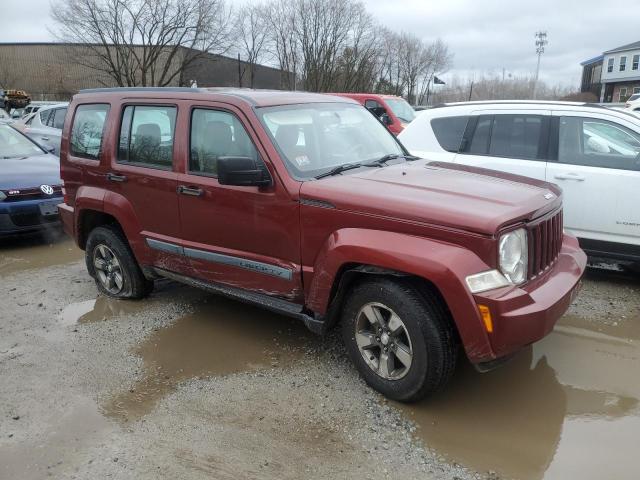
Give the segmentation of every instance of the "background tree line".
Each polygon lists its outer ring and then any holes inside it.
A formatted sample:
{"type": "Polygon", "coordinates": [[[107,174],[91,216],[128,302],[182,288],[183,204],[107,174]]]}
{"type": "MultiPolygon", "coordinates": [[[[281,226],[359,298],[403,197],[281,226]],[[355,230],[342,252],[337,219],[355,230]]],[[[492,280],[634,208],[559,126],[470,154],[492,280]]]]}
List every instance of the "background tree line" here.
{"type": "Polygon", "coordinates": [[[392,31],[375,20],[360,0],[271,0],[234,9],[223,0],[54,0],[52,11],[56,26],[54,33],[60,41],[78,44],[76,61],[98,70],[112,83],[119,86],[164,86],[172,84],[188,85],[189,79],[182,74],[188,66],[207,53],[222,55],[239,55],[244,62],[239,75],[243,86],[254,87],[254,67],[258,64],[277,65],[282,71],[281,88],[323,92],[343,92],[368,91],[405,95],[411,102],[421,103],[434,76],[448,70],[453,59],[446,44],[439,40],[429,43],[412,34],[392,31]]]}

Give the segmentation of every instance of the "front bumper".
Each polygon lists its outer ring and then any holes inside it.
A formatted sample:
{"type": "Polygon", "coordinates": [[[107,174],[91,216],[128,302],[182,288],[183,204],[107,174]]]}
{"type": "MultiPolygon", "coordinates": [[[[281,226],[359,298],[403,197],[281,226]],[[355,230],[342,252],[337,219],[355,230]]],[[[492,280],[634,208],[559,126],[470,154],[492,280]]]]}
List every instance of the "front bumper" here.
{"type": "Polygon", "coordinates": [[[11,235],[46,230],[60,225],[60,218],[57,213],[44,215],[40,205],[47,205],[50,211],[52,205],[63,201],[62,197],[49,197],[51,198],[0,203],[0,235],[11,235]]]}
{"type": "Polygon", "coordinates": [[[521,287],[509,287],[474,295],[474,299],[477,305],[485,305],[490,308],[493,324],[493,332],[487,333],[493,354],[492,358],[477,359],[476,363],[483,361],[489,361],[512,354],[523,347],[539,340],[551,332],[556,322],[567,310],[579,291],[587,260],[586,254],[581,250],[576,239],[569,235],[565,235],[562,248],[556,261],[549,270],[521,287]]]}

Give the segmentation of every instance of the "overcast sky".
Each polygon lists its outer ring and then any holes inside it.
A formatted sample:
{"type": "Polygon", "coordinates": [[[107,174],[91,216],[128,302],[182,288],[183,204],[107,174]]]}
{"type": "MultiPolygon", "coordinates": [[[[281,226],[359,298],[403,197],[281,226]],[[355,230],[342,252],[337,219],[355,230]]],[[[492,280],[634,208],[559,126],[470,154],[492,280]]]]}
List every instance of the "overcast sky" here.
{"type": "MultiPolygon", "coordinates": [[[[448,44],[454,55],[453,69],[442,77],[446,80],[452,74],[466,75],[491,71],[501,74],[504,68],[508,74],[524,74],[534,72],[536,63],[534,33],[538,30],[547,30],[549,42],[542,60],[541,77],[548,81],[578,87],[581,71],[579,63],[612,48],[640,40],[640,32],[634,25],[636,13],[628,0],[538,0],[534,1],[508,0],[364,0],[369,10],[380,22],[393,29],[412,32],[428,41],[440,38],[448,44]]],[[[0,0],[0,42],[33,41],[51,41],[52,37],[47,28],[51,23],[49,16],[50,0],[0,0]]]]}

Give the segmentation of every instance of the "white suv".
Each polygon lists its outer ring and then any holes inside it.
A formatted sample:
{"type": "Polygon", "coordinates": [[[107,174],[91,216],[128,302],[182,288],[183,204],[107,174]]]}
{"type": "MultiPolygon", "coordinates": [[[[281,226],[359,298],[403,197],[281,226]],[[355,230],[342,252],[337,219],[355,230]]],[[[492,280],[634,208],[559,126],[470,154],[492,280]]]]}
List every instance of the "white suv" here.
{"type": "Polygon", "coordinates": [[[640,112],[640,93],[634,93],[634,94],[630,96],[627,100],[625,104],[625,108],[635,112],[640,112]]]}
{"type": "Polygon", "coordinates": [[[580,239],[581,246],[593,257],[640,264],[640,118],[627,112],[583,103],[516,101],[447,104],[422,112],[398,137],[412,154],[437,161],[445,161],[493,169],[523,175],[558,184],[564,190],[564,226],[580,239]]]}

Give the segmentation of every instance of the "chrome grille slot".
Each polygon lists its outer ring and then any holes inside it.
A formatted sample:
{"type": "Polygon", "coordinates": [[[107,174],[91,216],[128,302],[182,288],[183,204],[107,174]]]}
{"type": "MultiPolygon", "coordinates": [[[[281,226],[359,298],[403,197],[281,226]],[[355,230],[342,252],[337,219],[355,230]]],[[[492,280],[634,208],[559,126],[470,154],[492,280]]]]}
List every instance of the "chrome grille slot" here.
{"type": "Polygon", "coordinates": [[[563,232],[563,216],[562,209],[540,219],[534,221],[527,225],[529,246],[529,279],[533,278],[539,275],[552,265],[557,259],[562,246],[563,232]]]}

